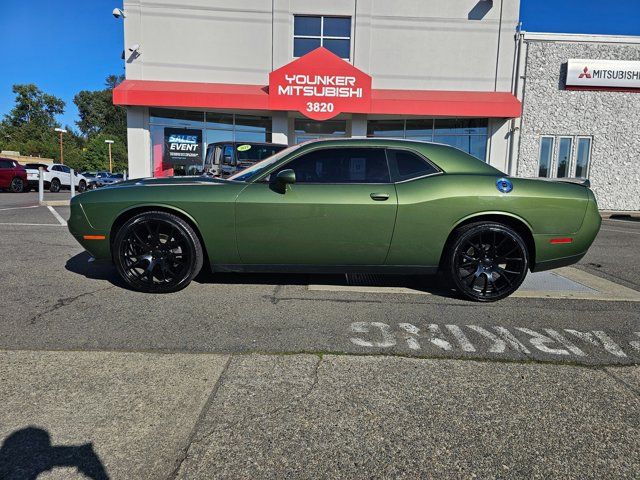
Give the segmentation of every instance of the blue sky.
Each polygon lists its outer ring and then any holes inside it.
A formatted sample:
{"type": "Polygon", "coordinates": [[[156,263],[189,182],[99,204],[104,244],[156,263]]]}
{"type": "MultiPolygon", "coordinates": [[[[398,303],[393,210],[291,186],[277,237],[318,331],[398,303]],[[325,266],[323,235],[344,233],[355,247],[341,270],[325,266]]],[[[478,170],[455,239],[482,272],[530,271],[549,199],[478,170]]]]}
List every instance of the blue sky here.
{"type": "Polygon", "coordinates": [[[13,83],[35,83],[44,91],[62,98],[66,103],[65,114],[57,118],[61,123],[74,125],[77,118],[73,97],[78,91],[85,89],[91,90],[104,88],[104,78],[110,74],[124,74],[124,63],[120,58],[123,42],[122,20],[116,20],[111,13],[114,7],[122,7],[122,0],[1,0],[2,10],[0,17],[0,60],[2,67],[0,78],[0,117],[12,109],[14,96],[11,90],[13,83]]]}
{"type": "MultiPolygon", "coordinates": [[[[72,101],[74,94],[83,89],[101,89],[106,75],[123,73],[123,63],[120,57],[123,43],[122,20],[115,20],[111,14],[112,8],[123,6],[120,0],[2,0],[3,13],[0,17],[0,58],[3,66],[0,78],[0,115],[7,113],[13,105],[12,85],[16,83],[36,83],[42,90],[60,97],[66,102],[66,112],[58,119],[64,124],[74,125],[78,114],[72,101]]],[[[600,0],[521,0],[521,18],[524,30],[533,31],[640,35],[640,0],[611,0],[607,2],[600,0]]]]}
{"type": "Polygon", "coordinates": [[[640,0],[521,0],[521,10],[520,15],[524,30],[535,32],[583,33],[631,35],[640,35],[640,0]]]}

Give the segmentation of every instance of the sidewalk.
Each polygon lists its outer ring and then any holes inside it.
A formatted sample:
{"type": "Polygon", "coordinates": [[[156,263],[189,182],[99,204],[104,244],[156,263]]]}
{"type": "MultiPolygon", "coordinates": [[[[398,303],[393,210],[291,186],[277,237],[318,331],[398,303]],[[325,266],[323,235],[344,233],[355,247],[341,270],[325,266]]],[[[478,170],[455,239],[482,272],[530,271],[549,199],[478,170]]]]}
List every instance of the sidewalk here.
{"type": "Polygon", "coordinates": [[[599,368],[543,363],[515,363],[488,361],[412,359],[403,357],[327,355],[234,355],[79,352],[4,352],[0,352],[0,444],[0,478],[17,465],[48,465],[46,459],[68,458],[67,466],[54,468],[48,478],[73,478],[79,464],[94,478],[337,478],[458,477],[632,478],[640,471],[640,366],[599,368]],[[46,446],[34,455],[34,444],[46,446]],[[64,445],[67,457],[56,452],[64,445]]]}

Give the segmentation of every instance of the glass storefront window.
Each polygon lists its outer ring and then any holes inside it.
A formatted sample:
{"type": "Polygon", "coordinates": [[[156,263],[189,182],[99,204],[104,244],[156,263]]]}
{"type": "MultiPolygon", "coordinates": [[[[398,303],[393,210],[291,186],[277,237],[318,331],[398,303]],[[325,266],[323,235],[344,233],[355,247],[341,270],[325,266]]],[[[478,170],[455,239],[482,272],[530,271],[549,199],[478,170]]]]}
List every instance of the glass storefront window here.
{"type": "Polygon", "coordinates": [[[425,139],[433,135],[433,119],[406,119],[406,138],[413,138],[420,137],[421,139],[425,139]]]}
{"type": "Polygon", "coordinates": [[[206,112],[205,117],[206,126],[210,128],[220,129],[225,130],[233,130],[234,120],[233,114],[229,114],[214,112],[206,112]]]}
{"type": "Polygon", "coordinates": [[[404,120],[369,120],[367,126],[367,135],[371,137],[391,137],[442,143],[456,147],[474,156],[482,161],[486,161],[488,133],[488,119],[427,119],[411,118],[404,120]]]}
{"type": "Polygon", "coordinates": [[[192,125],[193,123],[197,123],[201,125],[204,120],[204,112],[155,108],[150,108],[149,111],[150,123],[161,123],[167,125],[192,125]]]}
{"type": "Polygon", "coordinates": [[[367,124],[367,136],[372,137],[385,137],[404,138],[404,120],[370,120],[367,124]]]}
{"type": "Polygon", "coordinates": [[[487,131],[488,123],[487,119],[435,119],[435,134],[454,134],[458,135],[462,134],[467,135],[487,135],[487,131]]]}
{"type": "MultiPolygon", "coordinates": [[[[203,112],[154,108],[149,108],[150,122],[152,169],[154,176],[192,175],[198,173],[202,168],[202,156],[210,143],[238,141],[243,142],[272,142],[271,123],[271,117],[265,116],[240,115],[217,112],[203,112]],[[165,152],[168,135],[172,133],[177,134],[176,129],[184,129],[184,133],[197,137],[199,142],[198,149],[200,160],[192,157],[177,159],[178,154],[174,154],[171,158],[177,158],[173,161],[169,160],[170,156],[165,152]]],[[[189,148],[184,145],[180,148],[189,148]]]]}

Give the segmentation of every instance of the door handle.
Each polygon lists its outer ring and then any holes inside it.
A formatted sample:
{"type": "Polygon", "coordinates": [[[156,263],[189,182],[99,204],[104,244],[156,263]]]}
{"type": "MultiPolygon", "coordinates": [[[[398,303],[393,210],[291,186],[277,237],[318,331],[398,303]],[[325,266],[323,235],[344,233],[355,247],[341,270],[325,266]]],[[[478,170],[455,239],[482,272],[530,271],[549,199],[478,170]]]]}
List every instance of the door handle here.
{"type": "Polygon", "coordinates": [[[389,194],[385,193],[371,193],[370,196],[373,200],[378,201],[385,201],[389,199],[389,194]]]}

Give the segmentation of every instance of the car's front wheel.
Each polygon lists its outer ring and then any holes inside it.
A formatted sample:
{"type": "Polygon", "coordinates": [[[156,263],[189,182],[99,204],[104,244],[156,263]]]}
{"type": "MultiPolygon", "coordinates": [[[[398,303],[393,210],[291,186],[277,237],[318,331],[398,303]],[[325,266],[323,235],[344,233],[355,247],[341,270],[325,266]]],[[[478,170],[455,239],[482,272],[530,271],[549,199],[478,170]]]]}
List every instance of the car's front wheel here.
{"type": "Polygon", "coordinates": [[[83,180],[82,179],[79,183],[78,188],[78,192],[82,193],[83,192],[86,190],[87,186],[85,181],[83,180]]]}
{"type": "Polygon", "coordinates": [[[477,222],[460,228],[454,234],[445,258],[445,271],[455,288],[465,297],[472,300],[486,302],[497,301],[510,295],[517,290],[526,277],[529,264],[527,246],[520,234],[509,226],[493,222],[477,222]]]}
{"type": "Polygon", "coordinates": [[[116,233],[113,245],[113,258],[119,274],[128,285],[135,290],[153,293],[165,293],[177,291],[187,286],[203,267],[203,249],[196,232],[188,223],[178,216],[163,211],[150,211],[138,214],[125,222],[116,233]]]}

